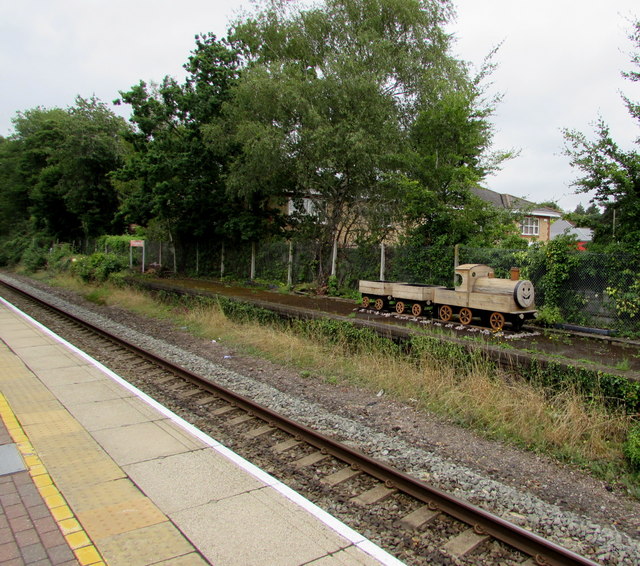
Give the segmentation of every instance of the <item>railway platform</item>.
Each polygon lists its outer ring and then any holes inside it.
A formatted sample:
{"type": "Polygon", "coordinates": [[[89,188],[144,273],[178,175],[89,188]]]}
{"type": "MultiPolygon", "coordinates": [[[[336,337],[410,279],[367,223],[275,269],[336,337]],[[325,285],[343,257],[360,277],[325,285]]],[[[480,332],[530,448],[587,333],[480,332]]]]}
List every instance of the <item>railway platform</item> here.
{"type": "Polygon", "coordinates": [[[379,564],[400,565],[399,561],[316,506],[158,404],[83,353],[0,299],[0,563],[6,566],[31,564],[136,566],[261,565],[367,566],[379,564]]]}

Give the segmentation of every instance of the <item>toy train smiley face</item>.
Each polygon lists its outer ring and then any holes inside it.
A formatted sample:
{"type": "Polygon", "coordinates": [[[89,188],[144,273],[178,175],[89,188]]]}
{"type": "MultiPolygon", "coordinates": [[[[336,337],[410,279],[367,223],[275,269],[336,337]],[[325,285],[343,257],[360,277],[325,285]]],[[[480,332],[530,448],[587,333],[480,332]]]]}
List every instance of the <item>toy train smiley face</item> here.
{"type": "Polygon", "coordinates": [[[518,281],[514,289],[514,297],[515,301],[520,307],[525,308],[530,308],[534,305],[535,293],[533,285],[530,281],[526,280],[521,280],[523,281],[518,281]]]}

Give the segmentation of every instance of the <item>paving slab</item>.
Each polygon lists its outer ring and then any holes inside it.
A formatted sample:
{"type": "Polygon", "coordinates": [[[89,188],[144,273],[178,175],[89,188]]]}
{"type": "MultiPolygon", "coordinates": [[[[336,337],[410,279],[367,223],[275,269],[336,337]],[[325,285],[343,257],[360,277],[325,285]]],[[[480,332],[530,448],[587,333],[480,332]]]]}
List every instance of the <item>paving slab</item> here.
{"type": "Polygon", "coordinates": [[[128,475],[165,513],[170,514],[263,488],[264,484],[246,474],[238,474],[236,465],[220,457],[211,451],[204,449],[139,463],[122,467],[128,475]]]}
{"type": "Polygon", "coordinates": [[[120,466],[169,456],[190,451],[194,449],[204,447],[200,442],[180,432],[165,419],[152,422],[146,422],[128,425],[117,428],[113,428],[93,431],[93,436],[97,441],[111,456],[120,466]]]}
{"type": "Polygon", "coordinates": [[[15,443],[0,445],[0,476],[28,470],[21,455],[15,443]]]}
{"type": "Polygon", "coordinates": [[[196,546],[216,564],[224,564],[228,566],[262,566],[266,564],[282,566],[298,566],[335,552],[349,545],[330,531],[312,531],[308,516],[278,503],[274,507],[269,492],[262,489],[205,505],[171,514],[171,518],[185,529],[196,546]]]}
{"type": "Polygon", "coordinates": [[[114,428],[118,426],[124,426],[163,419],[164,417],[136,398],[120,398],[115,399],[96,401],[89,401],[76,405],[70,409],[73,415],[84,428],[89,431],[95,431],[114,428]]]}
{"type": "Polygon", "coordinates": [[[110,382],[104,380],[86,381],[65,385],[59,385],[51,388],[57,398],[68,410],[77,405],[124,398],[133,396],[130,392],[120,387],[116,387],[110,382]]]}

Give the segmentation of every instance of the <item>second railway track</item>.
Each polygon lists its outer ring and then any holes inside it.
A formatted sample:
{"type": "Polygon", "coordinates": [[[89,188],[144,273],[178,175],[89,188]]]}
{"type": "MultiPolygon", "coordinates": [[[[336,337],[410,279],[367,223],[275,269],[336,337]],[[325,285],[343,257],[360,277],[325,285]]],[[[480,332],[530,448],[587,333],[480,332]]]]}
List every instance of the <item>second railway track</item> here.
{"type": "Polygon", "coordinates": [[[104,346],[105,332],[96,328],[102,336],[97,343],[93,328],[90,333],[82,331],[78,339],[77,322],[72,323],[77,330],[65,329],[67,322],[45,323],[56,327],[55,331],[64,335],[75,334],[73,341],[139,387],[197,425],[339,517],[409,564],[596,564],[591,561],[449,495],[306,427],[229,390],[136,346],[124,343],[116,336],[106,336],[111,345],[104,346]]]}

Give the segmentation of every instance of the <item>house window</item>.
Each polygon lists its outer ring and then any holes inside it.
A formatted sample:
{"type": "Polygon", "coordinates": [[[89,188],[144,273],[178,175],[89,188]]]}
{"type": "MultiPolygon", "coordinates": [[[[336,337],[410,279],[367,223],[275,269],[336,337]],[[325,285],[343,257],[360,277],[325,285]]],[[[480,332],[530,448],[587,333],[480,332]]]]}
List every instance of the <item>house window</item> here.
{"type": "Polygon", "coordinates": [[[525,217],[520,221],[521,233],[524,236],[539,236],[539,219],[534,217],[525,217]]]}
{"type": "Polygon", "coordinates": [[[289,199],[288,204],[288,214],[292,215],[296,213],[300,213],[306,216],[318,216],[318,212],[314,201],[308,198],[303,198],[296,204],[293,199],[289,199]]]}

